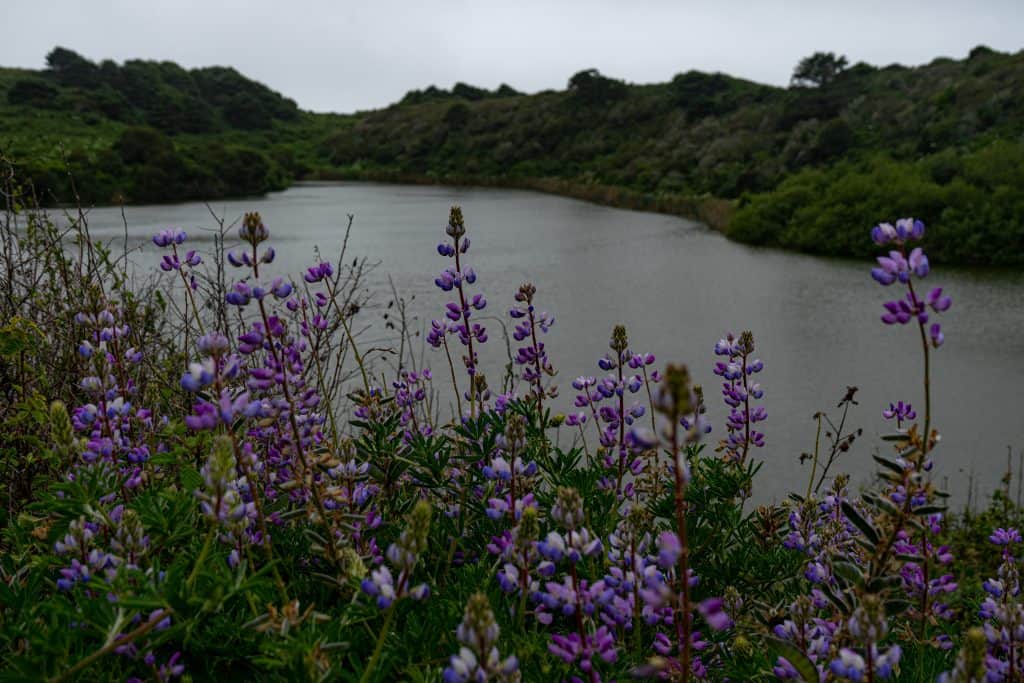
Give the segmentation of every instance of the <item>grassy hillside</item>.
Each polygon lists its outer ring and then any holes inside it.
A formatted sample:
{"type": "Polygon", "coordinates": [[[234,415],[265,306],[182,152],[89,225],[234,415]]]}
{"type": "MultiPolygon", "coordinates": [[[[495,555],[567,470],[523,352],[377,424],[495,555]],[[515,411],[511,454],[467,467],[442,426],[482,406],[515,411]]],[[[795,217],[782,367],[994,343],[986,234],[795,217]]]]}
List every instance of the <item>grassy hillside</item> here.
{"type": "Polygon", "coordinates": [[[937,260],[984,264],[1024,262],[1024,193],[1019,177],[1024,166],[1024,52],[1004,55],[979,46],[964,60],[940,58],[920,67],[854,65],[801,87],[777,88],[717,74],[689,71],[663,84],[631,85],[590,70],[573,75],[566,90],[524,95],[505,85],[493,92],[458,83],[450,92],[434,87],[414,91],[386,109],[348,116],[301,112],[293,102],[227,68],[186,70],[167,62],[92,63],[66,50],[54,50],[47,71],[0,70],[0,146],[21,164],[48,199],[68,200],[66,167],[70,167],[85,201],[153,201],[264,192],[305,176],[437,182],[466,182],[531,187],[627,206],[675,212],[702,218],[739,240],[832,254],[864,255],[860,231],[879,216],[918,215],[933,227],[932,252],[937,260]]]}

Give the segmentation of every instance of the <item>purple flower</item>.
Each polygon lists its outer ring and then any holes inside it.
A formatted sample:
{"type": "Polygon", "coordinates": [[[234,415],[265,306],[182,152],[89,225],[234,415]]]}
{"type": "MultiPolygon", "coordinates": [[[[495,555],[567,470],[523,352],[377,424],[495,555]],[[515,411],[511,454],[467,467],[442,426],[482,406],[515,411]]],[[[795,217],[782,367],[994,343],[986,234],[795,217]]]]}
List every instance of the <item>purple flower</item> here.
{"type": "Polygon", "coordinates": [[[1006,546],[1021,542],[1022,538],[1020,532],[1014,528],[997,528],[989,537],[989,541],[998,546],[1006,546]]]}
{"type": "Polygon", "coordinates": [[[896,419],[897,423],[897,427],[901,427],[903,422],[915,419],[917,414],[913,409],[911,404],[899,401],[895,404],[890,403],[888,408],[883,410],[882,414],[885,419],[896,419]]]}

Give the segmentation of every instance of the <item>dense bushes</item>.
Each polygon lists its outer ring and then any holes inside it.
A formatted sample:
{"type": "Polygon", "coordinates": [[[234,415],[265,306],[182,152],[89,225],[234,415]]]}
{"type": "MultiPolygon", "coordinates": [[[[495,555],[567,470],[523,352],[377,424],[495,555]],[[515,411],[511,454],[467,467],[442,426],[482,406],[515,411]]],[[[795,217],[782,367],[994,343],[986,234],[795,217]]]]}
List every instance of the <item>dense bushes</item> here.
{"type": "Polygon", "coordinates": [[[213,142],[199,145],[178,143],[155,129],[144,127],[132,127],[124,130],[110,149],[102,149],[91,154],[76,150],[59,160],[19,164],[19,172],[32,182],[37,196],[49,203],[87,203],[158,202],[254,195],[286,187],[290,176],[281,166],[261,152],[246,147],[213,142]]]}
{"type": "Polygon", "coordinates": [[[871,216],[893,215],[902,210],[924,218],[932,227],[932,256],[937,260],[968,264],[1018,265],[1024,262],[1024,142],[996,141],[975,151],[963,152],[948,151],[912,162],[896,161],[885,155],[873,155],[859,161],[844,161],[829,169],[800,171],[783,181],[773,192],[744,196],[727,234],[742,241],[835,255],[867,255],[869,251],[855,226],[871,222],[871,216]]]}

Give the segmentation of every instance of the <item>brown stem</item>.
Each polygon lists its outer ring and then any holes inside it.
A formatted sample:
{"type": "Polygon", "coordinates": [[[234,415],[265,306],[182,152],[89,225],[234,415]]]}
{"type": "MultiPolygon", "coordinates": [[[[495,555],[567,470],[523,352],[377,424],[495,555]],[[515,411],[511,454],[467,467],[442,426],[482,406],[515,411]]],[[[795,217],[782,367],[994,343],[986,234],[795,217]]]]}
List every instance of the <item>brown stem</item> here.
{"type": "MultiPolygon", "coordinates": [[[[279,356],[273,340],[268,338],[268,346],[275,361],[282,371],[281,387],[288,407],[288,415],[294,441],[294,446],[305,475],[309,477],[309,487],[317,510],[326,529],[327,543],[327,551],[332,564],[338,566],[338,556],[333,529],[328,516],[315,481],[315,474],[306,457],[301,441],[301,433],[295,415],[295,405],[288,386],[288,369],[284,359],[279,356]]],[[[263,301],[259,299],[258,303],[265,330],[269,337],[270,331],[269,319],[263,301]]]]}
{"type": "Polygon", "coordinates": [[[677,647],[680,654],[680,664],[683,683],[688,683],[690,676],[691,649],[690,636],[691,627],[690,614],[690,591],[688,578],[689,568],[689,554],[684,495],[685,484],[680,461],[680,452],[678,440],[678,412],[673,410],[671,416],[671,447],[675,478],[675,507],[677,531],[680,548],[677,573],[677,594],[681,603],[677,608],[680,612],[677,616],[677,647]]]}

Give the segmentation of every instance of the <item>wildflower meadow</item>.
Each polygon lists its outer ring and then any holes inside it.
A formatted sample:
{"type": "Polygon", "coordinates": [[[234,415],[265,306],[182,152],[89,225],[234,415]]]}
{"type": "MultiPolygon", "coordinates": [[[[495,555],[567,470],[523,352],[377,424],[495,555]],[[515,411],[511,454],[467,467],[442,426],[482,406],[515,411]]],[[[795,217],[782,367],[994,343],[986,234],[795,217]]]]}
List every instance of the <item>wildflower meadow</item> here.
{"type": "Polygon", "coordinates": [[[608,349],[586,377],[562,378],[544,343],[552,335],[571,335],[546,308],[543,275],[513,291],[493,291],[473,264],[472,218],[456,207],[425,222],[438,224],[435,285],[449,300],[418,338],[402,318],[386,354],[361,335],[361,261],[350,254],[317,255],[301,273],[271,276],[277,230],[254,212],[201,243],[173,225],[151,237],[162,258],[154,273],[137,273],[116,245],[92,240],[83,211],[57,222],[22,195],[2,226],[1,430],[0,679],[61,681],[588,681],[1024,681],[1024,628],[1016,510],[1008,502],[970,520],[947,509],[941,427],[932,417],[931,374],[942,371],[943,319],[957,310],[929,267],[927,226],[912,217],[861,227],[880,255],[863,273],[878,282],[879,324],[919,350],[920,381],[884,405],[858,405],[853,387],[834,409],[818,414],[816,446],[787,500],[755,505],[759,479],[772,476],[772,446],[772,359],[758,355],[757,329],[685,330],[707,339],[705,358],[656,358],[624,327],[608,320],[608,349]],[[859,410],[882,413],[893,428],[876,449],[877,476],[857,482],[841,472],[859,410]],[[483,358],[508,360],[504,377],[485,377],[483,358]],[[715,386],[695,385],[688,367],[714,371],[715,386]],[[705,411],[710,402],[724,402],[729,417],[713,424],[705,411]],[[507,319],[507,337],[486,322],[484,312],[507,319]],[[425,355],[412,353],[415,339],[425,340],[425,355]]]}

